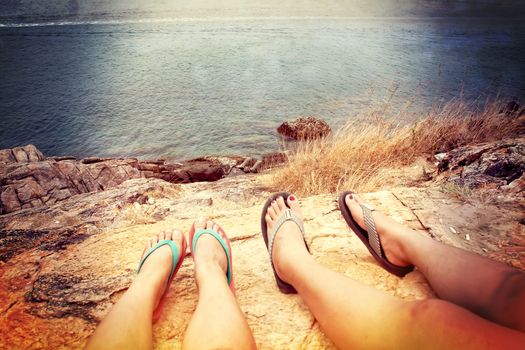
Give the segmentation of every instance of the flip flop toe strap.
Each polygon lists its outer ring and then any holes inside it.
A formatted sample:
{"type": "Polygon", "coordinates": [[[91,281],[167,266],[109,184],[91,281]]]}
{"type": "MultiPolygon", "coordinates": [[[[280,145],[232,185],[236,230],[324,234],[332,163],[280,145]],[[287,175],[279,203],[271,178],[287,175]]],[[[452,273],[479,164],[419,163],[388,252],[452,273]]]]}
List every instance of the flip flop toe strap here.
{"type": "Polygon", "coordinates": [[[381,258],[383,258],[383,256],[380,242],[376,227],[375,222],[372,216],[372,212],[376,210],[374,208],[370,208],[364,205],[360,205],[363,211],[363,216],[367,231],[369,243],[372,248],[377,255],[381,258]]]}
{"type": "Polygon", "coordinates": [[[171,248],[172,252],[173,260],[170,273],[167,284],[168,286],[174,272],[179,259],[180,259],[178,248],[175,242],[171,240],[161,240],[155,245],[146,252],[140,262],[137,271],[139,273],[143,265],[148,257],[155,251],[162,246],[167,245],[171,248]]]}
{"type": "Polygon", "coordinates": [[[302,220],[297,214],[290,209],[286,209],[278,218],[275,223],[270,233],[271,238],[268,245],[268,249],[270,257],[270,260],[273,266],[273,258],[272,254],[274,241],[276,236],[276,234],[280,227],[287,221],[293,221],[299,228],[304,240],[304,228],[302,220]]]}
{"type": "Polygon", "coordinates": [[[232,272],[231,265],[230,261],[231,261],[229,248],[223,237],[217,232],[211,229],[203,229],[197,232],[196,232],[193,238],[192,246],[192,250],[195,251],[196,247],[197,241],[203,234],[208,234],[214,237],[221,245],[226,255],[227,259],[227,270],[226,275],[228,284],[231,284],[232,272]]]}

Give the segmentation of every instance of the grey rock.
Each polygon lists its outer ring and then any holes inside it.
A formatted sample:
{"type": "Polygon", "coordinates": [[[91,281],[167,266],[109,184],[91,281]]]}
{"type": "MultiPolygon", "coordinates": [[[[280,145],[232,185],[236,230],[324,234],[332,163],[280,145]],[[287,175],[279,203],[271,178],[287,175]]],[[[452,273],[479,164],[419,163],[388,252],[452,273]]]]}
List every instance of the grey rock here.
{"type": "Polygon", "coordinates": [[[513,193],[521,193],[525,190],[524,181],[522,180],[525,169],[525,138],[517,138],[503,141],[490,142],[456,148],[445,154],[438,164],[438,171],[443,179],[464,186],[471,188],[501,189],[513,193]]]}
{"type": "Polygon", "coordinates": [[[241,164],[245,161],[246,157],[203,157],[178,163],[168,164],[165,160],[145,161],[139,161],[134,158],[103,158],[93,157],[77,160],[71,157],[53,158],[46,158],[32,145],[5,150],[0,150],[0,162],[6,166],[0,166],[0,215],[23,209],[51,205],[76,195],[89,192],[97,192],[113,188],[130,179],[145,178],[155,178],[174,183],[186,183],[206,181],[216,181],[228,175],[241,164]]]}

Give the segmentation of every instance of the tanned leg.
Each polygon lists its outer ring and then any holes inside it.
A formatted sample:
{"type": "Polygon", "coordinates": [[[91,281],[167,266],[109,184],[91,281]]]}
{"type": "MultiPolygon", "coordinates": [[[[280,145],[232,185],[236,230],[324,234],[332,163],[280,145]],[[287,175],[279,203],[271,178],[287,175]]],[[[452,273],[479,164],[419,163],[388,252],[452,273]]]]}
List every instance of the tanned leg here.
{"type": "MultiPolygon", "coordinates": [[[[441,243],[407,228],[402,225],[374,210],[373,215],[380,238],[387,257],[392,263],[400,265],[413,264],[423,273],[439,297],[468,309],[477,314],[496,323],[525,332],[525,273],[504,264],[476,254],[441,243]]],[[[347,197],[345,201],[353,216],[361,227],[365,227],[363,220],[359,197],[354,194],[347,197]]]]}
{"type": "MultiPolygon", "coordinates": [[[[158,304],[163,293],[164,293],[173,262],[172,251],[168,246],[162,246],[149,256],[144,263],[139,273],[129,288],[120,299],[112,308],[107,316],[103,319],[86,345],[86,349],[152,349],[152,322],[153,312],[158,304]]],[[[182,245],[182,232],[169,230],[153,236],[145,247],[144,252],[153,246],[161,240],[172,239],[176,244],[180,252],[182,245]]]]}
{"type": "MultiPolygon", "coordinates": [[[[202,235],[197,242],[194,254],[196,277],[199,293],[199,300],[194,314],[187,329],[183,345],[183,349],[255,349],[256,345],[251,331],[233,293],[228,286],[226,274],[227,268],[227,259],[224,250],[218,241],[210,235],[202,235]]],[[[218,226],[211,221],[200,220],[194,223],[197,231],[204,228],[208,228],[218,232],[218,226]]]]}
{"type": "MultiPolygon", "coordinates": [[[[410,349],[430,348],[443,349],[453,348],[478,349],[502,347],[508,349],[519,349],[525,341],[525,334],[501,326],[481,318],[467,310],[448,302],[434,299],[408,302],[389,295],[329,269],[316,262],[305,248],[299,228],[289,220],[277,231],[273,249],[274,264],[278,274],[281,278],[295,287],[329,338],[340,348],[366,349],[377,348],[395,348],[410,349]]],[[[283,198],[279,197],[269,208],[265,219],[270,231],[273,224],[282,211],[286,209],[283,198]]],[[[288,200],[288,206],[300,216],[299,203],[291,196],[288,200]]]]}

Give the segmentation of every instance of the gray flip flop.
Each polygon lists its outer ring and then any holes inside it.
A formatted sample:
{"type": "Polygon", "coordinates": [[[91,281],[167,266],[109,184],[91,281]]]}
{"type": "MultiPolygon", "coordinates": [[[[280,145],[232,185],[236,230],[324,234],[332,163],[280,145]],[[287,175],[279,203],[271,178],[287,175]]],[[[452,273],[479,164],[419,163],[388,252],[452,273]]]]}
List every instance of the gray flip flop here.
{"type": "Polygon", "coordinates": [[[287,192],[280,192],[271,196],[266,202],[262,210],[261,223],[261,229],[264,241],[268,250],[276,282],[281,292],[286,294],[297,293],[294,287],[281,279],[277,274],[273,265],[272,250],[275,237],[278,230],[286,221],[293,221],[299,228],[302,234],[305,245],[309,253],[309,248],[304,237],[304,228],[302,220],[289,208],[284,211],[278,218],[270,233],[272,239],[268,242],[268,233],[265,218],[268,208],[274,200],[281,196],[284,198],[285,203],[291,194],[287,192]]]}
{"type": "Polygon", "coordinates": [[[380,240],[372,215],[372,212],[376,209],[371,209],[365,205],[361,205],[363,212],[363,216],[367,230],[361,228],[355,220],[346,204],[345,199],[348,194],[352,194],[355,192],[347,191],[341,194],[338,201],[340,210],[345,220],[352,230],[362,241],[379,264],[388,271],[400,277],[403,277],[414,269],[414,265],[402,266],[394,265],[386,258],[380,240]]]}

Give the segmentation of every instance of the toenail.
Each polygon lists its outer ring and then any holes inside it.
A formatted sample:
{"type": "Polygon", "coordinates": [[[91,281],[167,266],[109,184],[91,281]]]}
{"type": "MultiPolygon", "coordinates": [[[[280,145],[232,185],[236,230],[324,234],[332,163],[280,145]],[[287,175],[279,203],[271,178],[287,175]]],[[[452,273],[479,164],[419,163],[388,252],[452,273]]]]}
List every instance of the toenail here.
{"type": "Polygon", "coordinates": [[[295,200],[295,196],[294,195],[290,195],[292,196],[289,196],[290,201],[294,201],[295,200]]]}

